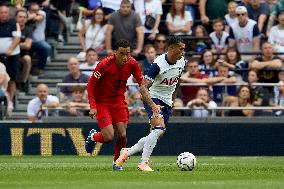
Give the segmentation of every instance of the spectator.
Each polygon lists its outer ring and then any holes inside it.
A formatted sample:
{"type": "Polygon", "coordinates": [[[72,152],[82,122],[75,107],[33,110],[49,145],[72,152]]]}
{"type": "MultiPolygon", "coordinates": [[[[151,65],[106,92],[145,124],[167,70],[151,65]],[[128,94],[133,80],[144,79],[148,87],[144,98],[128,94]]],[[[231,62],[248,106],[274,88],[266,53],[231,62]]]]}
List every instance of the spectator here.
{"type": "Polygon", "coordinates": [[[217,62],[215,60],[213,54],[211,50],[205,50],[201,55],[201,60],[199,64],[199,67],[200,73],[205,74],[206,74],[210,77],[213,77],[215,75],[216,69],[215,63],[217,62]]]}
{"type": "Polygon", "coordinates": [[[112,41],[114,42],[120,39],[125,39],[129,41],[132,46],[131,48],[135,50],[132,51],[132,56],[137,57],[141,52],[143,48],[144,35],[144,31],[143,27],[141,23],[141,20],[138,14],[134,12],[131,8],[131,2],[128,0],[122,0],[121,2],[120,9],[112,14],[109,19],[108,22],[106,32],[106,48],[108,55],[114,54],[113,53],[112,46],[112,41]]]}
{"type": "Polygon", "coordinates": [[[130,98],[129,107],[130,108],[129,112],[129,116],[137,117],[141,117],[146,115],[146,112],[142,110],[143,106],[143,102],[141,96],[142,95],[138,92],[137,92],[133,94],[132,94],[130,98]]]}
{"type": "Polygon", "coordinates": [[[216,65],[217,66],[220,64],[228,67],[231,73],[229,74],[231,75],[235,75],[237,78],[238,82],[240,82],[245,78],[247,78],[247,71],[244,69],[248,69],[248,65],[245,61],[241,60],[241,56],[237,48],[233,47],[229,47],[227,50],[227,51],[224,58],[218,59],[216,65]]]}
{"type": "Polygon", "coordinates": [[[105,22],[103,9],[99,8],[95,10],[94,11],[93,16],[91,22],[91,24],[87,26],[82,26],[84,27],[80,30],[79,35],[80,42],[83,52],[87,52],[85,51],[90,48],[96,49],[94,50],[99,53],[103,51],[105,48],[105,39],[106,27],[105,22]]]}
{"type": "MultiPolygon", "coordinates": [[[[73,57],[70,57],[68,61],[68,66],[69,74],[68,74],[64,77],[62,82],[65,83],[87,83],[89,79],[89,76],[82,73],[81,72],[79,68],[79,64],[80,64],[77,58],[73,57]]],[[[72,92],[72,87],[70,86],[64,86],[66,87],[61,87],[60,94],[60,99],[70,99],[72,92]]]]}
{"type": "Polygon", "coordinates": [[[245,6],[249,4],[250,2],[250,0],[241,0],[241,3],[240,1],[239,6],[245,6]]]}
{"type": "MultiPolygon", "coordinates": [[[[279,24],[275,26],[272,27],[269,33],[268,40],[273,46],[276,52],[280,53],[284,53],[284,10],[280,12],[278,16],[278,20],[279,24]]],[[[279,57],[283,62],[284,58],[284,55],[279,55],[279,57]]]]}
{"type": "Polygon", "coordinates": [[[161,18],[161,16],[163,13],[161,0],[143,0],[144,2],[144,6],[134,7],[136,12],[140,14],[139,15],[141,20],[142,25],[144,23],[144,44],[149,44],[149,43],[153,44],[154,41],[156,36],[159,31],[158,29],[160,24],[161,18]],[[151,27],[147,27],[145,24],[146,24],[146,17],[150,15],[151,16],[155,19],[155,20],[151,27]]]}
{"type": "Polygon", "coordinates": [[[284,105],[284,100],[282,103],[283,98],[282,100],[282,97],[281,97],[284,91],[282,91],[284,88],[283,89],[284,79],[284,69],[283,66],[280,71],[279,69],[278,76],[279,82],[277,83],[281,85],[277,86],[274,86],[274,103],[277,105],[282,105],[280,106],[284,105]]]}
{"type": "Polygon", "coordinates": [[[209,110],[211,107],[212,109],[217,107],[217,105],[214,101],[210,100],[209,90],[206,88],[200,88],[197,93],[196,98],[190,101],[187,105],[188,106],[192,108],[191,115],[193,117],[199,117],[197,118],[206,117],[215,117],[216,115],[216,111],[209,110]]]}
{"type": "Polygon", "coordinates": [[[98,56],[95,50],[91,48],[89,48],[86,52],[86,62],[79,65],[79,69],[81,70],[83,74],[88,75],[90,77],[92,75],[93,71],[97,65],[98,63],[98,56]]]}
{"type": "Polygon", "coordinates": [[[37,56],[38,54],[37,69],[33,70],[33,73],[37,75],[42,74],[45,66],[47,62],[47,59],[50,55],[51,50],[51,46],[45,41],[45,37],[46,19],[46,15],[44,11],[40,10],[39,4],[35,3],[31,3],[29,7],[28,16],[29,23],[33,26],[35,26],[33,33],[32,45],[31,49],[32,53],[36,53],[37,56]]]}
{"type": "Polygon", "coordinates": [[[1,96],[3,96],[3,93],[6,97],[7,95],[7,91],[8,83],[10,79],[10,78],[6,70],[6,66],[1,62],[0,63],[0,89],[1,96]]]}
{"type": "MultiPolygon", "coordinates": [[[[10,78],[7,72],[6,73],[6,68],[4,64],[0,62],[0,93],[1,111],[4,110],[1,115],[4,115],[9,112],[5,112],[7,111],[7,106],[9,95],[8,97],[7,91],[8,83],[10,79],[10,78]],[[1,106],[5,105],[4,106],[4,107],[1,106]]],[[[0,118],[3,119],[3,117],[0,118]]],[[[10,111],[9,113],[11,113],[10,111]]]]}
{"type": "Polygon", "coordinates": [[[198,9],[197,11],[198,3],[199,3],[198,0],[185,0],[185,11],[189,12],[190,13],[192,18],[192,22],[194,22],[197,16],[199,15],[197,15],[198,9]]]}
{"type": "Polygon", "coordinates": [[[171,8],[169,13],[167,13],[166,20],[167,27],[170,33],[174,35],[191,35],[192,31],[191,28],[193,24],[193,20],[191,15],[190,12],[186,11],[185,10],[185,0],[173,0],[171,8]]]}
{"type": "MultiPolygon", "coordinates": [[[[238,23],[233,24],[230,28],[229,35],[229,46],[236,46],[238,49],[240,53],[247,52],[257,52],[259,51],[260,39],[260,33],[256,22],[248,18],[247,10],[245,6],[241,6],[237,7],[236,11],[238,18],[238,23]]],[[[242,56],[243,61],[244,60],[250,60],[254,59],[255,56],[251,56],[249,55],[247,56],[242,56]]]]}
{"type": "Polygon", "coordinates": [[[16,12],[19,10],[25,9],[26,3],[26,1],[24,0],[10,0],[8,4],[8,0],[7,1],[6,5],[8,5],[9,6],[10,18],[13,19],[16,17],[16,12]]]}
{"type": "MultiPolygon", "coordinates": [[[[271,101],[271,95],[270,95],[268,90],[262,86],[256,85],[252,85],[258,83],[258,74],[256,70],[250,70],[248,74],[248,83],[251,87],[254,93],[254,98],[253,105],[258,106],[266,106],[274,104],[271,101]]],[[[259,112],[262,113],[262,111],[259,112]]]]}
{"type": "MultiPolygon", "coordinates": [[[[195,60],[189,60],[186,66],[186,73],[182,74],[181,79],[182,82],[191,83],[203,83],[209,85],[220,82],[226,78],[222,77],[216,77],[208,78],[208,76],[209,75],[200,73],[198,65],[198,62],[195,60]]],[[[189,103],[187,102],[195,98],[198,90],[201,87],[197,86],[181,86],[181,98],[185,104],[189,103]]]]}
{"type": "MultiPolygon", "coordinates": [[[[89,104],[84,98],[85,91],[85,87],[79,86],[73,86],[72,89],[72,96],[70,101],[66,103],[63,104],[63,106],[66,106],[66,109],[68,113],[67,115],[72,116],[81,116],[88,115],[89,109],[89,104]]],[[[64,112],[63,115],[65,115],[64,112]]]]}
{"type": "Polygon", "coordinates": [[[267,5],[268,4],[270,11],[271,12],[273,8],[277,1],[278,0],[266,0],[267,5]]]}
{"type": "Polygon", "coordinates": [[[277,1],[273,7],[269,17],[269,20],[267,26],[267,36],[269,36],[270,31],[276,20],[276,19],[282,10],[284,10],[284,0],[277,0],[277,1]]]}
{"type": "Polygon", "coordinates": [[[232,84],[236,83],[237,80],[235,76],[233,76],[229,75],[229,68],[225,66],[221,65],[220,64],[217,68],[218,72],[216,76],[217,77],[219,77],[226,78],[222,80],[221,83],[226,84],[225,86],[213,86],[213,99],[217,104],[221,104],[224,96],[228,95],[232,95],[231,96],[236,94],[236,86],[231,85],[227,85],[228,84],[232,84]]]}
{"type": "Polygon", "coordinates": [[[204,52],[206,49],[210,49],[211,47],[211,45],[210,40],[204,39],[201,38],[208,37],[209,37],[207,32],[204,26],[201,25],[197,25],[193,32],[193,37],[200,38],[195,40],[190,41],[189,46],[189,51],[200,53],[204,52]]]}
{"type": "Polygon", "coordinates": [[[67,40],[67,28],[69,27],[68,18],[67,20],[68,11],[67,13],[68,8],[71,4],[70,0],[59,0],[61,1],[55,0],[48,0],[43,6],[46,13],[46,23],[49,27],[46,28],[46,36],[49,37],[55,37],[55,39],[59,42],[63,42],[67,40]],[[63,38],[63,34],[66,34],[64,36],[63,38]],[[65,29],[65,33],[64,32],[65,29]]]}
{"type": "MultiPolygon", "coordinates": [[[[275,105],[280,107],[284,107],[284,82],[282,81],[280,81],[279,84],[280,84],[277,88],[278,93],[276,95],[275,93],[274,101],[275,105]]],[[[280,111],[276,111],[275,114],[277,116],[282,116],[284,115],[282,110],[278,110],[280,111]]]]}
{"type": "Polygon", "coordinates": [[[224,29],[224,24],[223,20],[219,19],[215,19],[214,21],[213,19],[213,28],[214,32],[210,33],[209,38],[210,36],[211,42],[211,49],[215,52],[219,53],[223,53],[226,52],[228,44],[228,39],[229,35],[227,32],[223,31],[224,29]]]}
{"type": "Polygon", "coordinates": [[[43,116],[52,115],[50,116],[55,116],[57,113],[57,111],[45,111],[44,112],[43,107],[50,108],[55,108],[59,106],[59,100],[56,96],[50,95],[48,93],[48,86],[45,84],[39,84],[36,89],[36,93],[37,97],[30,100],[28,104],[27,111],[28,120],[32,122],[36,122],[37,120],[41,120],[43,116]]]}
{"type": "Polygon", "coordinates": [[[23,9],[26,4],[26,1],[24,0],[13,0],[15,1],[11,1],[11,5],[12,5],[17,9],[15,10],[19,10],[23,9]]]}
{"type": "Polygon", "coordinates": [[[99,7],[103,6],[101,0],[78,0],[77,2],[79,3],[80,7],[80,11],[82,11],[82,13],[86,19],[86,22],[85,22],[87,25],[92,16],[95,9],[97,9],[99,7]]]}
{"type": "Polygon", "coordinates": [[[213,0],[200,0],[199,3],[199,10],[201,21],[203,24],[208,25],[210,20],[213,20],[217,18],[224,18],[227,9],[227,5],[229,1],[230,0],[217,0],[219,1],[213,0]]]}
{"type": "MultiPolygon", "coordinates": [[[[118,10],[119,10],[121,3],[122,0],[116,0],[118,1],[110,0],[101,0],[102,4],[102,7],[106,16],[106,19],[110,19],[109,18],[113,12],[117,11],[118,10]]],[[[134,3],[136,2],[135,0],[134,3]]]]}
{"type": "Polygon", "coordinates": [[[10,115],[13,109],[13,103],[12,103],[15,95],[16,89],[16,81],[19,71],[19,64],[20,66],[19,59],[20,50],[19,46],[20,38],[21,34],[20,27],[14,20],[10,19],[9,18],[9,8],[5,5],[1,5],[0,8],[0,45],[1,43],[0,50],[0,62],[4,63],[5,67],[6,65],[7,73],[9,74],[10,80],[8,84],[8,110],[7,114],[10,115]]]}
{"type": "Polygon", "coordinates": [[[189,114],[187,113],[188,111],[184,109],[183,101],[179,98],[175,98],[173,102],[173,110],[172,115],[175,116],[184,116],[189,114]]]}
{"type": "Polygon", "coordinates": [[[160,55],[166,52],[167,45],[166,40],[166,36],[163,34],[157,34],[154,45],[155,51],[156,49],[156,54],[159,55],[160,55]]]}
{"type": "Polygon", "coordinates": [[[32,32],[33,32],[31,27],[24,25],[26,24],[28,15],[26,10],[22,9],[16,12],[16,20],[19,25],[21,30],[20,49],[21,50],[20,55],[20,60],[22,64],[22,72],[20,81],[19,86],[18,88],[23,91],[27,92],[28,88],[28,80],[30,73],[30,72],[32,65],[30,53],[30,49],[32,45],[32,32]]]}
{"type": "Polygon", "coordinates": [[[229,32],[229,27],[233,26],[231,25],[238,22],[238,19],[236,13],[236,9],[238,5],[235,1],[230,1],[228,4],[227,8],[228,12],[229,13],[225,15],[225,21],[226,25],[225,30],[227,32],[229,32]]]}
{"type": "Polygon", "coordinates": [[[270,13],[270,10],[268,4],[265,2],[261,2],[261,0],[250,0],[248,4],[246,6],[248,13],[248,17],[253,20],[257,22],[259,31],[262,33],[265,33],[265,28],[266,30],[265,24],[270,13]]]}
{"type": "MultiPolygon", "coordinates": [[[[278,81],[278,70],[282,67],[282,63],[280,59],[276,56],[273,55],[274,51],[273,47],[269,42],[265,42],[262,46],[262,56],[259,57],[255,60],[250,63],[250,69],[254,69],[259,71],[258,72],[259,82],[270,83],[277,83],[278,81]]],[[[269,88],[270,93],[272,93],[272,88],[269,88]]]]}
{"type": "Polygon", "coordinates": [[[144,50],[145,55],[145,59],[141,61],[140,62],[140,67],[143,73],[144,76],[148,71],[150,67],[153,63],[156,57],[156,51],[154,47],[152,46],[154,45],[149,44],[147,45],[145,45],[144,50]]]}
{"type": "MultiPolygon", "coordinates": [[[[232,107],[253,107],[253,103],[254,99],[253,90],[248,86],[242,85],[244,86],[240,86],[240,87],[237,94],[239,95],[235,96],[226,96],[223,101],[223,103],[225,106],[232,107]]],[[[237,116],[250,117],[254,115],[254,110],[230,110],[227,115],[230,116],[237,116]]]]}

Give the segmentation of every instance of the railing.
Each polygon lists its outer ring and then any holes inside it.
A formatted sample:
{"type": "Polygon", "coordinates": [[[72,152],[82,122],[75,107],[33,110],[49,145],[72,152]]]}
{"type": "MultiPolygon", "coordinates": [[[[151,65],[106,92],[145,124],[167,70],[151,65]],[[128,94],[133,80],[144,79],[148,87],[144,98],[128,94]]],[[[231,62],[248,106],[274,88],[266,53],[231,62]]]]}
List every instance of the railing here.
{"type": "MultiPolygon", "coordinates": [[[[186,83],[184,82],[180,84],[180,86],[234,86],[247,85],[249,84],[247,82],[239,83],[221,83],[211,84],[209,85],[205,83],[186,83]]],[[[57,95],[59,98],[60,87],[76,86],[80,85],[81,86],[87,86],[87,83],[57,83],[56,86],[57,95]]],[[[248,85],[252,86],[263,86],[270,87],[279,86],[283,86],[284,84],[276,83],[251,83],[248,85]]],[[[137,82],[132,84],[127,84],[127,86],[138,86],[137,82]]],[[[227,87],[225,89],[225,91],[227,91],[227,87]]]]}
{"type": "MultiPolygon", "coordinates": [[[[277,107],[273,106],[263,106],[243,107],[232,107],[218,106],[220,107],[213,108],[209,108],[206,110],[210,110],[214,112],[222,110],[284,110],[284,107],[278,106],[277,107]]],[[[269,87],[280,86],[284,86],[284,84],[276,83],[250,83],[250,86],[262,86],[269,87]]],[[[71,86],[77,86],[75,85],[85,86],[88,84],[86,83],[58,83],[56,86],[57,91],[59,92],[59,90],[60,87],[71,86]]],[[[218,83],[210,85],[211,86],[233,86],[248,85],[247,81],[242,83],[218,83]]],[[[209,86],[208,84],[204,83],[181,83],[180,86],[209,86]]],[[[182,110],[184,111],[196,109],[205,109],[203,108],[199,108],[183,107],[180,107],[176,108],[172,108],[175,110],[182,110]]],[[[127,86],[138,86],[137,82],[132,84],[127,84],[127,86]]],[[[60,107],[60,106],[56,108],[53,109],[63,110],[66,108],[64,107],[60,107]]],[[[144,109],[142,106],[141,109],[144,109]]],[[[58,92],[58,97],[59,95],[59,93],[58,92]]],[[[131,107],[128,108],[131,109],[131,107]]]]}
{"type": "MultiPolygon", "coordinates": [[[[269,111],[273,110],[284,111],[284,107],[279,106],[275,107],[268,106],[246,107],[231,107],[219,106],[221,107],[209,108],[205,108],[207,109],[200,107],[195,108],[191,107],[177,107],[172,109],[175,111],[181,111],[200,110],[207,110],[211,111],[210,115],[207,117],[209,117],[219,111],[226,110],[234,111],[235,110],[259,110],[264,111],[269,110],[269,111]]],[[[63,110],[67,110],[67,106],[60,106],[56,107],[51,107],[53,108],[43,107],[42,110],[45,111],[52,110],[56,110],[60,111],[63,110]]],[[[76,108],[79,110],[91,110],[88,108],[76,108]]],[[[44,113],[45,117],[48,117],[48,113],[44,113]]],[[[140,110],[144,110],[144,107],[139,107],[140,110]]],[[[129,110],[133,109],[132,107],[128,107],[129,110]]],[[[229,116],[224,116],[227,117],[229,116]]]]}
{"type": "MultiPolygon", "coordinates": [[[[284,84],[278,83],[250,83],[250,84],[246,82],[238,83],[221,83],[211,84],[209,85],[205,83],[187,83],[183,82],[179,85],[182,86],[239,86],[243,85],[258,86],[270,87],[279,86],[284,86],[284,84]]],[[[87,83],[57,83],[56,86],[57,95],[59,98],[59,92],[60,92],[59,88],[61,87],[74,86],[79,86],[77,85],[83,86],[87,86],[87,83]]],[[[127,86],[138,86],[137,82],[132,84],[127,84],[127,86]]]]}

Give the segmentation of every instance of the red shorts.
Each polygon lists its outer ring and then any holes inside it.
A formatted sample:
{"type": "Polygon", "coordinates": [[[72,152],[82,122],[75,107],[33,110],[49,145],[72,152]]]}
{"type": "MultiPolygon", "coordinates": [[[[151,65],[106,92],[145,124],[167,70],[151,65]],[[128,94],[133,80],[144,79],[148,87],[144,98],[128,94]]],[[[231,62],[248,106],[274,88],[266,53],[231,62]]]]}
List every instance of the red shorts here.
{"type": "Polygon", "coordinates": [[[115,124],[119,122],[128,123],[129,117],[128,107],[125,101],[121,103],[114,104],[98,103],[96,105],[97,109],[97,113],[96,117],[98,122],[99,128],[102,129],[106,127],[107,126],[115,124]]]}

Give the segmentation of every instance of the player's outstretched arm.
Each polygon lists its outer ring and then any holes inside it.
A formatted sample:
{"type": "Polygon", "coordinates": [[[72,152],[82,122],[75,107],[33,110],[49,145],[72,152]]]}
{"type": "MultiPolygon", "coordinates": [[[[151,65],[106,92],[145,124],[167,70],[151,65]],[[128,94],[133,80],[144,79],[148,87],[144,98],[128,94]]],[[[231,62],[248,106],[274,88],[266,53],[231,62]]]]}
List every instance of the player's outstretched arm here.
{"type": "MultiPolygon", "coordinates": [[[[177,94],[180,88],[181,79],[179,79],[174,92],[172,96],[172,99],[173,103],[174,103],[177,96],[177,94]]],[[[172,104],[172,106],[173,106],[173,105],[172,104]]]]}
{"type": "Polygon", "coordinates": [[[153,115],[158,115],[160,112],[160,106],[156,105],[151,98],[150,94],[149,93],[149,89],[152,85],[153,83],[154,82],[148,79],[144,78],[140,87],[139,90],[142,96],[143,101],[144,101],[151,107],[153,111],[153,115]]]}

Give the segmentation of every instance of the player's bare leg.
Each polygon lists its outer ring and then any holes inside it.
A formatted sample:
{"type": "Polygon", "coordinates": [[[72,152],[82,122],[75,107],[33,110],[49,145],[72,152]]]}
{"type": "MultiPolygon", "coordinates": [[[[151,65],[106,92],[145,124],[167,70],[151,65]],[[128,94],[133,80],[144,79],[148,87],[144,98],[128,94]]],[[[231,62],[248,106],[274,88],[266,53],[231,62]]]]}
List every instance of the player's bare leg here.
{"type": "Polygon", "coordinates": [[[96,132],[93,128],[90,132],[88,137],[86,141],[86,147],[85,145],[86,150],[88,153],[92,153],[96,142],[103,143],[107,143],[113,140],[114,136],[114,132],[113,125],[109,125],[105,127],[100,131],[102,132],[96,132]]]}
{"type": "Polygon", "coordinates": [[[113,169],[116,170],[122,170],[122,166],[119,166],[115,163],[118,158],[119,158],[121,149],[126,147],[127,141],[126,133],[127,123],[119,122],[120,123],[116,123],[114,129],[115,127],[116,133],[116,141],[114,151],[114,162],[113,169]]]}

